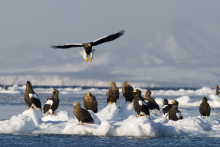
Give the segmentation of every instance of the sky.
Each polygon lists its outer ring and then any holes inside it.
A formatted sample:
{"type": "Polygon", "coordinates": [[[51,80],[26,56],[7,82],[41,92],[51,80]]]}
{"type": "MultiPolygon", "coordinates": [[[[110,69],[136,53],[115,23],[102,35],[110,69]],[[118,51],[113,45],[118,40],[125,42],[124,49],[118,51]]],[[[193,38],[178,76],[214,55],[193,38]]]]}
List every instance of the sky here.
{"type": "Polygon", "coordinates": [[[165,1],[134,1],[128,0],[119,1],[115,0],[111,1],[96,0],[92,1],[87,0],[77,1],[59,1],[55,0],[37,1],[12,1],[2,0],[0,7],[0,18],[1,22],[0,29],[0,84],[13,85],[15,84],[24,85],[28,79],[35,85],[65,85],[88,86],[108,86],[109,81],[115,81],[119,87],[123,81],[129,81],[131,85],[135,86],[150,87],[201,87],[205,86],[214,87],[219,84],[220,78],[219,60],[220,53],[219,49],[220,45],[220,21],[219,17],[220,11],[219,6],[220,2],[216,0],[211,1],[199,0],[192,1],[188,0],[182,1],[169,0],[165,1]],[[92,41],[104,36],[118,32],[125,29],[125,34],[116,40],[93,47],[96,51],[92,62],[86,62],[79,53],[84,48],[73,48],[64,50],[54,49],[49,46],[54,45],[59,45],[69,43],[84,43],[92,41]]]}

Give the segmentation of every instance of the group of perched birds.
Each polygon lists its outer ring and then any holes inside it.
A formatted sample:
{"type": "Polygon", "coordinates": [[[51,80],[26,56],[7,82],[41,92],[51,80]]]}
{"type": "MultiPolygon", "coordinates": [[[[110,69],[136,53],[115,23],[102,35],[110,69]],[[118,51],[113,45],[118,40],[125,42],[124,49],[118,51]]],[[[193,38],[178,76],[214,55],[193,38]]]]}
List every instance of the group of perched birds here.
{"type": "MultiPolygon", "coordinates": [[[[141,96],[141,92],[138,88],[134,90],[132,86],[130,86],[128,81],[123,82],[122,93],[125,98],[125,102],[132,102],[134,109],[137,113],[137,117],[144,116],[150,117],[150,113],[160,113],[160,109],[157,103],[151,96],[151,91],[146,89],[146,93],[144,97],[141,96]]],[[[82,125],[84,123],[95,123],[91,115],[88,111],[89,109],[95,113],[99,112],[98,111],[98,103],[95,96],[90,92],[86,92],[83,101],[85,109],[80,106],[82,105],[78,102],[73,103],[74,107],[74,111],[73,112],[75,116],[79,123],[78,125],[82,125]]],[[[178,101],[174,100],[170,105],[165,97],[163,102],[162,111],[165,118],[176,121],[183,118],[182,114],[178,109],[178,101]]],[[[37,109],[42,111],[41,107],[41,103],[39,98],[37,94],[33,90],[31,82],[27,81],[26,85],[26,89],[24,95],[24,99],[26,103],[29,108],[27,109],[37,109]]],[[[43,115],[45,116],[49,115],[54,116],[55,112],[59,105],[59,92],[56,88],[52,90],[52,97],[47,99],[43,109],[44,110],[43,115]]],[[[107,98],[107,102],[109,105],[116,102],[119,98],[119,90],[116,86],[116,82],[112,81],[108,84],[111,86],[106,94],[107,98]]],[[[210,114],[210,107],[207,102],[207,98],[205,97],[200,105],[199,110],[202,116],[208,117],[210,114]]]]}
{"type": "MultiPolygon", "coordinates": [[[[147,89],[144,99],[141,95],[141,91],[138,89],[134,90],[132,86],[129,85],[129,82],[125,81],[123,84],[122,92],[124,97],[127,102],[132,102],[133,104],[134,110],[138,113],[137,117],[144,116],[150,116],[150,112],[154,112],[159,113],[160,111],[159,105],[156,102],[151,96],[151,91],[147,89]]],[[[118,38],[123,35],[125,31],[123,30],[117,33],[105,36],[98,39],[94,41],[86,43],[68,43],[68,44],[52,46],[53,48],[58,49],[68,49],[74,47],[84,47],[84,51],[81,51],[80,53],[87,63],[88,60],[92,61],[95,50],[92,47],[103,43],[112,41],[118,38]]],[[[82,109],[79,102],[74,103],[74,114],[80,123],[78,124],[82,124],[82,122],[92,123],[94,122],[90,114],[87,110],[90,110],[97,114],[98,109],[97,107],[98,103],[95,97],[90,92],[86,92],[83,102],[86,109],[82,109]]],[[[178,109],[178,101],[172,101],[172,104],[168,104],[168,100],[164,99],[162,110],[166,118],[173,120],[183,119],[183,117],[178,109]]],[[[111,86],[106,95],[108,104],[116,103],[119,98],[119,91],[117,87],[115,82],[111,81],[109,84],[111,86]]],[[[57,109],[59,102],[58,95],[57,97],[58,101],[56,100],[52,98],[47,99],[46,103],[44,107],[44,115],[54,114],[55,109],[57,109]]],[[[207,102],[207,98],[204,97],[202,102],[199,108],[199,110],[202,116],[210,116],[210,108],[207,102]]],[[[216,93],[219,94],[219,90],[216,89],[216,93]]],[[[35,99],[31,98],[32,101],[36,101],[35,99]]],[[[219,86],[216,87],[219,88],[219,86]]],[[[56,91],[58,90],[53,90],[56,91]]]]}
{"type": "MultiPolygon", "coordinates": [[[[26,89],[24,95],[24,99],[28,107],[29,107],[28,110],[33,108],[38,110],[42,111],[41,106],[41,102],[38,96],[34,91],[32,87],[32,85],[30,81],[27,81],[26,85],[26,89]]],[[[44,112],[43,114],[44,116],[51,115],[53,116],[55,112],[56,108],[57,109],[59,105],[59,91],[55,89],[53,89],[50,91],[54,94],[52,94],[52,98],[49,98],[47,99],[45,104],[43,108],[44,112]]]]}

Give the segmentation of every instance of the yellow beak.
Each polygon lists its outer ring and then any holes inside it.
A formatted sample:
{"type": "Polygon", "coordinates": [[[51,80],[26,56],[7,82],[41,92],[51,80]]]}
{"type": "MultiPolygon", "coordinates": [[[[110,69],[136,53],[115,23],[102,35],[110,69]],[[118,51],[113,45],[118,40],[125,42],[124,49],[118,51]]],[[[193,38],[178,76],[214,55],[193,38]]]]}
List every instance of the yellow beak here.
{"type": "Polygon", "coordinates": [[[135,89],[133,92],[137,92],[135,89]]]}
{"type": "Polygon", "coordinates": [[[175,103],[175,101],[170,102],[173,103],[175,103]]]}
{"type": "Polygon", "coordinates": [[[54,89],[52,89],[51,92],[54,92],[54,89]]]}

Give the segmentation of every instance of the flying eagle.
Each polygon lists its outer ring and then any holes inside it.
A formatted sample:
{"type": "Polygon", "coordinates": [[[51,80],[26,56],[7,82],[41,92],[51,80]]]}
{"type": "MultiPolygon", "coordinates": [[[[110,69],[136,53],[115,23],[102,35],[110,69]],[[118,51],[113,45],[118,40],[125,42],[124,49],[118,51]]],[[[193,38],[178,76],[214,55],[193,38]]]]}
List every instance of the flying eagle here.
{"type": "Polygon", "coordinates": [[[84,51],[80,51],[80,53],[82,56],[86,61],[87,62],[89,58],[90,62],[91,62],[93,58],[93,55],[95,51],[95,49],[92,49],[92,47],[103,43],[112,41],[118,38],[123,35],[125,31],[123,30],[122,30],[117,33],[105,36],[96,40],[92,42],[84,43],[71,43],[62,45],[52,46],[53,48],[58,49],[68,49],[74,47],[84,47],[84,51]]]}

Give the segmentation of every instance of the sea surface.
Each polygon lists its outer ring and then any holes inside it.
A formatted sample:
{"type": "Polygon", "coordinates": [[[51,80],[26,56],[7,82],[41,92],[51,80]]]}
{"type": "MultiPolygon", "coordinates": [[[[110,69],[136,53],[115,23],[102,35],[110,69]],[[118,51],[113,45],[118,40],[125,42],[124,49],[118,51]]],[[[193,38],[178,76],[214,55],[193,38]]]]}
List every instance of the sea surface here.
{"type": "MultiPolygon", "coordinates": [[[[0,140],[1,146],[70,146],[220,146],[220,137],[211,137],[189,136],[185,136],[177,137],[179,136],[165,137],[130,137],[122,136],[118,137],[112,136],[102,136],[80,135],[76,135],[37,133],[32,134],[28,133],[11,133],[7,134],[3,133],[0,133],[0,140]]],[[[71,117],[74,117],[73,112],[73,103],[78,101],[83,105],[83,99],[85,92],[89,91],[93,93],[96,97],[98,101],[98,112],[107,106],[107,101],[105,95],[108,89],[107,87],[103,87],[99,88],[95,87],[68,87],[36,86],[33,90],[37,93],[41,100],[43,106],[46,100],[46,99],[51,97],[52,94],[50,90],[54,88],[58,89],[60,92],[59,99],[60,97],[60,105],[58,110],[67,111],[71,117]]],[[[148,89],[152,89],[152,97],[159,101],[161,98],[176,99],[181,97],[186,96],[190,97],[190,102],[188,102],[184,105],[180,105],[179,108],[182,113],[184,118],[189,117],[199,116],[198,105],[187,106],[188,103],[193,103],[200,102],[203,96],[209,97],[208,96],[214,93],[215,89],[210,88],[208,93],[205,89],[195,88],[141,88],[144,96],[144,90],[148,89]]],[[[2,85],[0,91],[0,120],[3,121],[10,119],[14,115],[16,116],[20,114],[28,108],[24,101],[24,94],[25,86],[11,85],[13,86],[9,86],[9,91],[4,91],[2,85]]],[[[219,119],[220,113],[220,107],[216,106],[212,108],[210,117],[215,119],[219,119]]],[[[120,97],[117,102],[117,106],[121,106],[124,102],[124,98],[120,91],[120,97]]],[[[159,105],[162,107],[162,104],[159,105]]]]}

